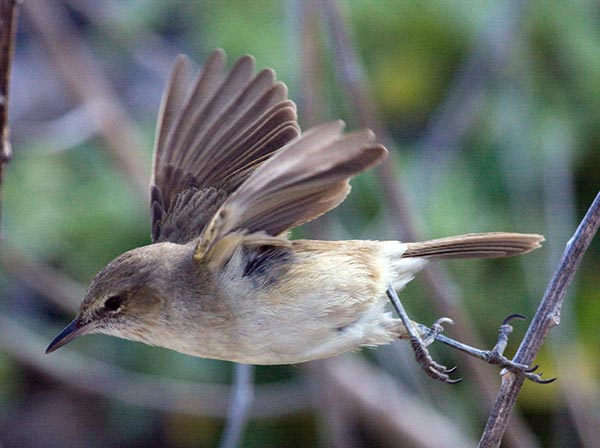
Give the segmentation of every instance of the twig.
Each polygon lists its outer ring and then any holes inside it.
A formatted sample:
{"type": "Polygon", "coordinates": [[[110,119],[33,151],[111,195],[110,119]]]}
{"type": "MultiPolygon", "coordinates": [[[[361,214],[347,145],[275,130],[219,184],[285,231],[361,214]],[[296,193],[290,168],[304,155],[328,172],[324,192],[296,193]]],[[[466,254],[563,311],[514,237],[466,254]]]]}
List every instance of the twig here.
{"type": "Polygon", "coordinates": [[[335,387],[335,380],[329,376],[327,369],[328,360],[306,363],[305,368],[309,377],[315,411],[318,416],[317,423],[320,445],[332,448],[342,448],[360,446],[357,419],[355,414],[356,406],[353,406],[352,399],[342,392],[339,386],[335,387]]]}
{"type": "MultiPolygon", "coordinates": [[[[335,66],[353,112],[361,125],[370,127],[383,142],[392,141],[377,115],[375,106],[368,92],[366,80],[335,0],[321,0],[324,15],[334,48],[335,66]]],[[[460,299],[448,277],[439,266],[432,265],[424,271],[424,279],[430,296],[435,298],[432,303],[438,313],[443,316],[450,316],[457,324],[452,328],[457,340],[470,341],[476,346],[480,340],[474,326],[466,314],[460,311],[460,299]]],[[[386,199],[386,206],[393,218],[391,222],[398,237],[402,236],[409,241],[416,241],[420,239],[415,224],[415,216],[411,212],[406,194],[397,181],[393,161],[393,153],[378,169],[378,174],[386,199]]],[[[495,385],[491,377],[487,375],[483,364],[473,358],[467,357],[466,362],[483,397],[488,408],[493,405],[495,385]]],[[[535,438],[521,419],[516,416],[508,434],[513,445],[523,447],[533,447],[537,445],[535,438]]]]}
{"type": "Polygon", "coordinates": [[[61,272],[45,264],[30,259],[17,249],[6,240],[0,243],[0,263],[6,271],[12,275],[19,281],[49,300],[51,302],[65,312],[74,313],[77,309],[85,291],[85,287],[79,283],[71,279],[61,272]]]}
{"type": "MultiPolygon", "coordinates": [[[[563,241],[567,239],[577,225],[575,205],[576,199],[574,184],[574,144],[572,124],[549,113],[546,106],[541,111],[532,106],[535,102],[527,83],[531,76],[530,60],[526,57],[524,62],[499,81],[509,86],[500,98],[500,106],[495,119],[496,127],[494,134],[502,146],[499,154],[510,206],[516,224],[531,228],[531,219],[538,220],[542,211],[532,208],[530,197],[539,185],[543,186],[543,196],[544,232],[547,242],[545,246],[545,266],[548,275],[539,275],[539,269],[524,269],[529,296],[536,296],[535,292],[545,287],[561,256],[564,249],[563,241]],[[541,145],[541,171],[536,165],[532,152],[526,150],[532,143],[541,145]],[[540,124],[532,129],[530,125],[537,119],[540,124]]],[[[560,440],[571,436],[574,428],[583,446],[594,446],[600,438],[600,407],[598,403],[599,391],[598,384],[586,377],[586,369],[573,368],[586,362],[585,353],[577,348],[575,305],[573,301],[566,297],[561,312],[561,325],[555,329],[547,343],[553,359],[562,361],[554,366],[561,380],[557,384],[565,406],[556,405],[553,418],[554,438],[560,440]]]]}
{"type": "Polygon", "coordinates": [[[254,396],[254,386],[253,382],[254,376],[254,366],[245,364],[234,363],[234,375],[225,428],[223,432],[219,446],[222,448],[235,448],[240,446],[248,419],[249,409],[252,403],[254,396]]]}
{"type": "Polygon", "coordinates": [[[137,63],[160,78],[166,80],[165,66],[169,66],[173,61],[174,45],[158,33],[153,31],[143,16],[128,17],[126,23],[122,19],[122,5],[116,0],[106,0],[101,3],[93,0],[64,0],[68,6],[84,16],[102,34],[104,38],[124,49],[133,55],[137,63]]]}
{"type": "Polygon", "coordinates": [[[141,139],[139,134],[96,60],[72,26],[67,17],[61,2],[50,3],[40,0],[30,0],[25,3],[25,8],[29,15],[33,24],[42,36],[51,55],[50,59],[78,100],[87,107],[90,118],[95,124],[106,143],[106,148],[113,159],[117,168],[123,172],[126,178],[143,198],[147,198],[149,177],[144,167],[148,165],[141,149],[141,139]]]}
{"type": "MultiPolygon", "coordinates": [[[[368,127],[374,131],[378,138],[384,142],[393,142],[379,117],[367,86],[366,77],[355,53],[350,37],[346,31],[345,24],[335,0],[321,0],[322,11],[327,28],[331,35],[336,72],[346,94],[351,111],[360,125],[368,127]]],[[[409,203],[404,191],[400,187],[395,178],[394,160],[391,154],[377,169],[378,177],[385,194],[387,207],[392,211],[393,218],[392,223],[396,236],[409,238],[416,234],[412,220],[408,215],[409,203]]]]}
{"type": "Polygon", "coordinates": [[[85,106],[81,105],[65,112],[60,116],[50,120],[44,121],[29,121],[21,120],[12,126],[12,134],[15,139],[23,138],[27,138],[30,147],[37,148],[42,148],[44,154],[59,153],[73,149],[80,145],[82,145],[98,135],[97,127],[89,121],[88,111],[85,106]]]}
{"type": "MultiPolygon", "coordinates": [[[[323,66],[318,39],[319,18],[316,0],[294,0],[293,5],[294,9],[293,13],[297,18],[294,28],[296,41],[300,43],[297,66],[302,68],[297,71],[300,75],[298,108],[300,117],[299,121],[303,128],[309,128],[323,121],[324,115],[323,88],[323,66]]],[[[315,239],[326,239],[331,222],[331,214],[325,214],[318,219],[310,222],[305,225],[308,235],[315,239]]]]}
{"type": "MultiPolygon", "coordinates": [[[[600,224],[600,192],[598,194],[569,242],[547,288],[541,303],[521,344],[514,358],[515,362],[529,365],[533,362],[543,342],[551,328],[559,324],[561,308],[567,290],[581,261],[600,224]]],[[[498,447],[507,428],[510,415],[524,381],[523,377],[505,372],[502,378],[502,383],[495,404],[480,440],[479,446],[485,448],[498,447]]]]}
{"type": "Polygon", "coordinates": [[[479,116],[478,112],[484,103],[486,87],[504,66],[517,42],[524,11],[527,5],[527,1],[511,0],[496,3],[490,16],[476,34],[470,52],[460,66],[452,83],[448,89],[448,93],[432,115],[419,145],[421,149],[420,158],[422,162],[420,171],[423,175],[417,177],[423,182],[418,190],[424,198],[432,192],[436,182],[441,176],[432,176],[428,173],[440,173],[457,151],[461,141],[479,116]]]}
{"type": "Polygon", "coordinates": [[[9,139],[8,110],[9,88],[10,75],[14,44],[17,25],[18,7],[19,2],[16,0],[1,0],[0,3],[0,212],[1,210],[1,191],[4,169],[6,165],[10,160],[12,156],[12,150],[9,139]]]}

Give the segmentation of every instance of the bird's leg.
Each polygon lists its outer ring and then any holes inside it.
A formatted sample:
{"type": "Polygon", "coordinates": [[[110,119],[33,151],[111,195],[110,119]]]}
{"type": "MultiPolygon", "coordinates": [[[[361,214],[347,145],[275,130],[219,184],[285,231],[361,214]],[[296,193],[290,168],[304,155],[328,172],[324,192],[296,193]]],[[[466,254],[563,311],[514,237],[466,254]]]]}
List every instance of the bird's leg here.
{"type": "Polygon", "coordinates": [[[461,379],[454,380],[449,378],[449,374],[453,372],[456,368],[449,369],[433,360],[427,349],[430,344],[436,340],[486,362],[492,364],[497,365],[537,383],[544,384],[553,382],[556,378],[545,380],[541,378],[542,373],[534,373],[538,366],[531,367],[511,361],[503,355],[509,336],[513,329],[509,322],[516,318],[525,318],[517,313],[507,317],[500,326],[498,341],[492,350],[481,350],[462,343],[442,335],[443,328],[441,323],[454,323],[448,318],[440,318],[430,328],[417,323],[420,332],[415,328],[415,324],[410,320],[393,287],[390,285],[386,292],[408,333],[410,342],[417,360],[428,376],[451,384],[458,383],[461,379]],[[423,339],[419,333],[424,334],[423,339]]]}
{"type": "Polygon", "coordinates": [[[443,328],[440,323],[452,320],[445,318],[439,320],[433,325],[431,329],[425,327],[425,340],[421,339],[418,332],[413,323],[408,316],[393,287],[390,285],[386,292],[408,333],[410,342],[418,362],[428,376],[450,384],[453,384],[461,381],[461,379],[450,379],[449,375],[456,369],[455,367],[450,369],[434,361],[428,351],[426,347],[439,337],[443,328]]]}

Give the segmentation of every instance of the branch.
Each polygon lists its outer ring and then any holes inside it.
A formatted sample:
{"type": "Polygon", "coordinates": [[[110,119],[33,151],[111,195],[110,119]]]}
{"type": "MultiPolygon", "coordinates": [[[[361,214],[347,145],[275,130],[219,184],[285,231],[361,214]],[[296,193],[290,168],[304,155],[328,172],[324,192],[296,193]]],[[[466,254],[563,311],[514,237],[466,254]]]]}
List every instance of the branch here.
{"type": "MultiPolygon", "coordinates": [[[[572,280],[584,254],[597,231],[600,224],[600,192],[598,194],[572,237],[569,241],[558,266],[547,288],[541,303],[521,344],[513,361],[530,365],[535,358],[550,329],[559,324],[561,308],[567,289],[572,280]]],[[[510,415],[524,381],[523,377],[505,371],[502,379],[502,383],[493,409],[481,438],[479,446],[484,448],[499,447],[504,433],[507,427],[510,415]]]]}
{"type": "Polygon", "coordinates": [[[92,120],[105,142],[105,146],[116,167],[123,172],[125,179],[129,181],[140,195],[145,198],[148,196],[148,188],[149,176],[143,167],[147,165],[146,159],[141,150],[141,138],[125,108],[121,103],[105,75],[101,67],[72,26],[61,2],[48,2],[41,0],[30,0],[25,3],[25,8],[33,24],[43,38],[50,55],[50,59],[78,101],[85,105],[92,120]]]}
{"type": "Polygon", "coordinates": [[[479,113],[484,102],[487,87],[507,63],[512,51],[518,42],[519,34],[522,28],[523,18],[528,2],[519,0],[511,0],[504,2],[498,2],[489,17],[475,35],[469,54],[462,62],[445,97],[433,113],[419,144],[421,150],[420,157],[421,163],[420,170],[424,175],[417,177],[423,180],[423,184],[418,190],[423,198],[432,190],[440,176],[432,176],[428,173],[441,173],[457,151],[461,142],[475,121],[479,119],[479,113]]]}
{"type": "Polygon", "coordinates": [[[75,281],[59,271],[44,263],[32,260],[5,240],[1,242],[0,251],[0,265],[17,280],[50,301],[64,312],[69,313],[75,313],[78,308],[86,289],[83,285],[75,281]]]}
{"type": "MultiPolygon", "coordinates": [[[[12,156],[12,151],[9,139],[8,110],[10,72],[12,60],[18,12],[18,6],[19,2],[16,0],[1,0],[0,3],[0,190],[2,185],[3,175],[5,166],[10,160],[12,156]]],[[[0,207],[1,205],[1,195],[0,197],[0,207]]]]}

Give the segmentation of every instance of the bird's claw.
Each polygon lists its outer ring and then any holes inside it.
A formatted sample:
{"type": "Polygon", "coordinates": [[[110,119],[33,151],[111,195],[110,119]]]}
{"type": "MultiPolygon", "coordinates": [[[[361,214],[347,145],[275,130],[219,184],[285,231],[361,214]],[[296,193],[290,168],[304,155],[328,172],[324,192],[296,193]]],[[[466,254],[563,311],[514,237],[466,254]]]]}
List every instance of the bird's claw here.
{"type": "Polygon", "coordinates": [[[557,379],[542,379],[542,373],[535,373],[538,367],[537,365],[531,366],[513,361],[504,356],[504,351],[507,345],[508,338],[513,329],[509,322],[515,319],[526,319],[522,314],[512,314],[504,319],[500,327],[497,342],[492,350],[483,350],[472,347],[442,335],[442,323],[450,323],[451,319],[445,318],[438,319],[431,328],[420,326],[423,339],[413,343],[413,349],[417,355],[417,360],[429,376],[450,383],[457,382],[449,379],[449,374],[455,370],[446,368],[434,362],[425,348],[433,342],[437,340],[477,358],[481,359],[490,364],[497,365],[504,369],[538,384],[549,384],[557,379]]]}
{"type": "Polygon", "coordinates": [[[527,319],[524,315],[515,313],[508,316],[504,319],[500,328],[499,333],[498,340],[494,348],[490,351],[484,351],[488,363],[497,365],[515,374],[520,375],[531,381],[540,384],[548,384],[555,381],[556,378],[547,379],[542,379],[542,373],[533,373],[538,369],[539,365],[530,366],[518,363],[508,359],[503,354],[507,344],[508,338],[513,329],[509,322],[515,319],[523,320],[527,319]]]}
{"type": "Polygon", "coordinates": [[[454,326],[454,322],[451,318],[445,317],[441,317],[434,322],[430,328],[427,334],[422,338],[422,342],[425,347],[427,347],[433,343],[437,338],[444,330],[443,324],[447,323],[454,326]]]}
{"type": "Polygon", "coordinates": [[[449,368],[433,360],[427,349],[428,346],[435,341],[438,336],[444,331],[442,324],[447,323],[454,324],[453,320],[447,317],[443,317],[435,321],[424,338],[416,338],[410,341],[417,361],[429,377],[439,380],[448,384],[455,384],[463,380],[461,378],[455,379],[451,379],[449,375],[453,373],[457,368],[456,366],[449,368]]]}
{"type": "Polygon", "coordinates": [[[423,325],[415,325],[409,318],[392,285],[385,291],[408,333],[407,337],[410,341],[417,361],[427,375],[435,379],[451,384],[461,381],[461,379],[450,379],[449,375],[455,371],[455,367],[450,369],[434,361],[426,348],[436,340],[486,362],[497,365],[507,370],[539,384],[547,384],[553,382],[555,378],[547,380],[541,379],[541,373],[534,373],[537,367],[520,364],[506,358],[503,354],[507,344],[508,338],[513,329],[509,322],[515,319],[526,319],[522,314],[512,314],[504,319],[499,331],[498,341],[492,350],[481,350],[462,343],[442,335],[443,323],[454,323],[451,319],[444,317],[439,319],[429,328],[423,325]]]}
{"type": "Polygon", "coordinates": [[[521,320],[525,320],[528,318],[527,317],[519,313],[515,313],[508,316],[503,320],[502,325],[508,325],[510,321],[511,321],[515,319],[521,320]]]}

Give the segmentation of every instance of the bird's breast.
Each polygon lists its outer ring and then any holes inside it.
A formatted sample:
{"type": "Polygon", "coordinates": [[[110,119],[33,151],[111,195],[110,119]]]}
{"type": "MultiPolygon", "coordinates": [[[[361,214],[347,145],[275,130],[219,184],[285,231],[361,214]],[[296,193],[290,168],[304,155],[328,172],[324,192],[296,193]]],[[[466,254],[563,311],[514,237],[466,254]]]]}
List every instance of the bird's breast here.
{"type": "Polygon", "coordinates": [[[386,300],[384,295],[387,284],[385,261],[379,255],[381,251],[375,242],[315,242],[293,241],[291,247],[264,247],[259,250],[244,249],[235,254],[219,276],[218,287],[219,293],[228,304],[234,321],[229,328],[229,341],[235,341],[236,352],[229,359],[236,361],[259,364],[293,363],[331,356],[370,343],[370,335],[390,319],[383,310],[386,300]]]}

